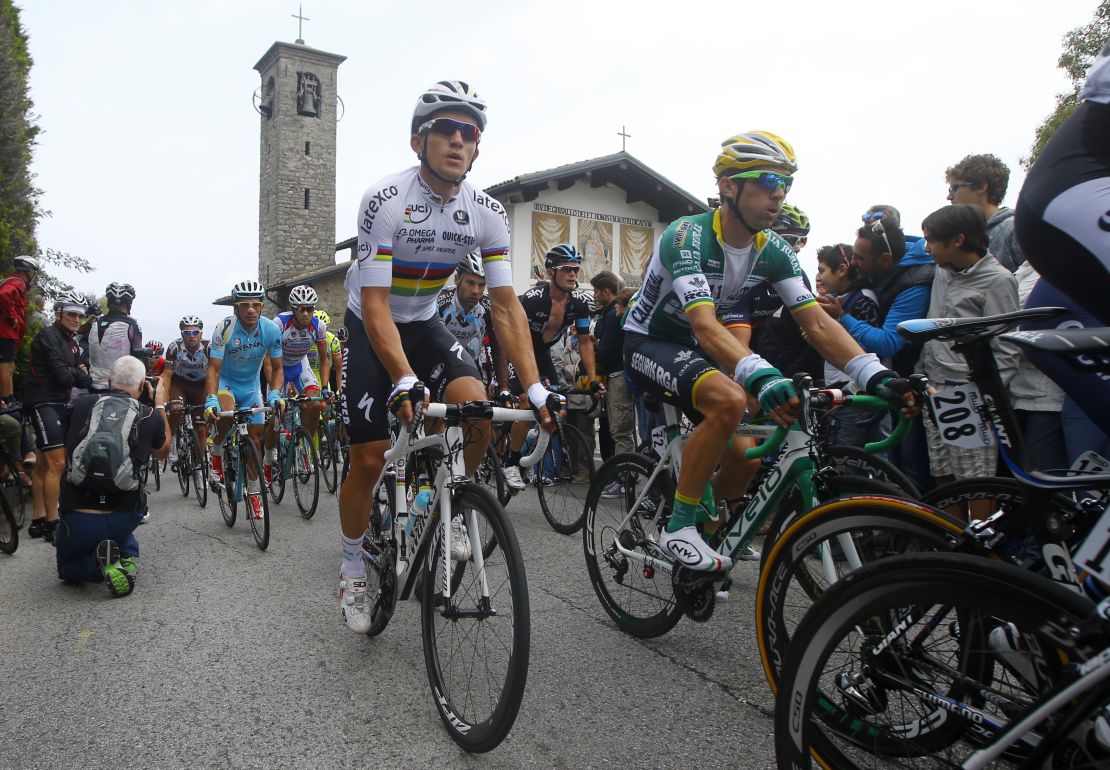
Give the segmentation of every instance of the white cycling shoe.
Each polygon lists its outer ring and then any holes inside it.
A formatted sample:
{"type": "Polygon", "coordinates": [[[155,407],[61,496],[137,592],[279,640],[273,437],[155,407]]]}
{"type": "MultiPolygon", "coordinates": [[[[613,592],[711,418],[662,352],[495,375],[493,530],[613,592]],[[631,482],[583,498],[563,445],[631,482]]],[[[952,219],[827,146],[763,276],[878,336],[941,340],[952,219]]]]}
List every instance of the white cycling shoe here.
{"type": "Polygon", "coordinates": [[[371,618],[369,610],[366,605],[367,579],[365,575],[349,577],[341,574],[339,586],[339,602],[341,614],[350,630],[365,634],[370,628],[371,618]]]}
{"type": "Polygon", "coordinates": [[[520,468],[514,465],[512,466],[506,466],[503,470],[506,481],[509,487],[515,490],[521,490],[525,489],[526,485],[521,476],[520,468]]]}
{"type": "Polygon", "coordinates": [[[470,559],[471,555],[471,548],[469,538],[461,515],[456,515],[452,518],[451,525],[451,553],[453,561],[466,561],[470,559]]]}
{"type": "Polygon", "coordinates": [[[691,570],[709,572],[722,572],[731,569],[733,565],[732,559],[713,550],[704,540],[701,533],[692,524],[672,533],[664,531],[660,534],[659,546],[680,564],[691,570]]]}

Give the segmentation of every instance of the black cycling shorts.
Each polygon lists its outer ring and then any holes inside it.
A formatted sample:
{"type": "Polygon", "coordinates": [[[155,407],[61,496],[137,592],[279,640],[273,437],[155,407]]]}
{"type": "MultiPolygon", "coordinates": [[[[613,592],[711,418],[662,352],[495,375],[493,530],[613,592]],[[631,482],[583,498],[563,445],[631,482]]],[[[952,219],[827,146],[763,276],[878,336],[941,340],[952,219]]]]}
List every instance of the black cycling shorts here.
{"type": "Polygon", "coordinates": [[[65,436],[62,419],[65,413],[65,406],[61,404],[41,404],[25,408],[34,430],[36,447],[41,451],[46,451],[63,448],[65,444],[65,436]]]}
{"type": "Polygon", "coordinates": [[[1021,246],[1034,268],[1055,287],[1075,300],[1105,325],[1110,325],[1110,304],[1106,301],[1110,286],[1110,105],[1087,101],[1082,104],[1051,138],[1028,175],[1019,196],[1015,217],[1015,231],[1021,246]]]}
{"type": "Polygon", "coordinates": [[[694,406],[695,390],[700,380],[712,373],[721,371],[701,349],[632,332],[625,331],[624,356],[625,369],[634,387],[680,408],[685,415],[697,424],[703,416],[694,406]]]}
{"type": "Polygon", "coordinates": [[[0,339],[0,363],[12,363],[15,361],[17,349],[17,340],[11,339],[0,339]]]}
{"type": "MultiPolygon", "coordinates": [[[[352,445],[388,439],[387,402],[394,386],[392,379],[373,350],[361,319],[348,309],[344,321],[349,333],[347,347],[343,357],[343,379],[344,385],[343,418],[352,445]]],[[[480,375],[473,359],[446,328],[438,315],[428,320],[397,324],[404,353],[416,376],[427,387],[431,402],[442,401],[447,384],[462,377],[472,377],[481,382],[480,375]]]]}

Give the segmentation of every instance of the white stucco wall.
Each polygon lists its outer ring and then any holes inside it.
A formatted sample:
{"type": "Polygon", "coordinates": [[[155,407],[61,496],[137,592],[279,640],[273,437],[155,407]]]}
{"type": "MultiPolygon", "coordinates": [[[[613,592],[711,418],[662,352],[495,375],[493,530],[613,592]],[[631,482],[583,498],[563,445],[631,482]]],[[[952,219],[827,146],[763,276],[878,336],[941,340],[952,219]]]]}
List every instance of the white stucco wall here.
{"type": "MultiPolygon", "coordinates": [[[[502,201],[506,206],[511,230],[511,257],[513,264],[514,287],[520,293],[532,285],[531,271],[532,257],[532,214],[537,204],[613,217],[649,221],[654,232],[653,243],[670,222],[659,222],[657,210],[645,202],[627,203],[625,190],[611,184],[593,189],[587,180],[580,180],[569,188],[560,192],[553,183],[550,188],[540,193],[535,201],[515,204],[502,201]]],[[[619,274],[620,261],[620,224],[616,221],[613,226],[613,242],[609,269],[619,274]]],[[[578,243],[578,216],[570,214],[570,243],[578,243]]],[[[584,285],[591,276],[583,275],[580,279],[584,285]]]]}

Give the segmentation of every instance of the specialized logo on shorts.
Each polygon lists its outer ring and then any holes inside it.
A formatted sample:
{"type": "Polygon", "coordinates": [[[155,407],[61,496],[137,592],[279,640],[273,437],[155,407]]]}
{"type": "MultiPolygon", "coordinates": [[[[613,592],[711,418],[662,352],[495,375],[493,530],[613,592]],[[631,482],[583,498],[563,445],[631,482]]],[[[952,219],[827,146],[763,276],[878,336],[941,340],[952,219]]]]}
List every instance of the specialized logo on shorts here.
{"type": "Polygon", "coordinates": [[[375,399],[365,392],[364,392],[358,403],[357,408],[364,411],[365,420],[368,422],[372,422],[370,412],[375,399]]]}
{"type": "Polygon", "coordinates": [[[677,392],[677,380],[666,369],[637,351],[632,355],[631,362],[633,369],[671,392],[677,392]]]}

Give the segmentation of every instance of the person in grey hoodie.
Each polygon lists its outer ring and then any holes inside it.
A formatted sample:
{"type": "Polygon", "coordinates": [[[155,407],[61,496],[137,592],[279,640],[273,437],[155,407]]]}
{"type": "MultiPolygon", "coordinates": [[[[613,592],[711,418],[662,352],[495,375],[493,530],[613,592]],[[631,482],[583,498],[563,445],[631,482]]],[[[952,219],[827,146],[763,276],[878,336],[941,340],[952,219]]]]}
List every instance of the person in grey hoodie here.
{"type": "MultiPolygon", "coordinates": [[[[937,266],[930,297],[929,318],[975,318],[1015,311],[1019,308],[1016,278],[987,251],[986,217],[979,207],[968,204],[956,204],[934,211],[922,223],[927,249],[937,266]]],[[[995,475],[998,455],[993,439],[987,446],[970,448],[953,446],[944,442],[937,427],[927,418],[925,425],[929,447],[930,467],[939,485],[953,480],[995,475]]],[[[962,354],[956,352],[952,342],[933,340],[925,343],[917,370],[928,376],[933,386],[942,392],[969,382],[968,365],[962,354]]],[[[992,346],[1003,384],[1008,387],[1018,368],[1017,349],[994,340],[992,346]]],[[[973,518],[983,518],[991,513],[992,500],[972,502],[970,510],[973,518]]],[[[949,511],[955,515],[967,514],[963,511],[949,511]]]]}
{"type": "Polygon", "coordinates": [[[1006,193],[1009,177],[1009,168],[998,158],[991,154],[967,155],[957,165],[947,168],[948,200],[954,204],[970,204],[979,207],[985,214],[990,253],[1012,273],[1025,261],[1025,256],[1017,240],[1014,230],[1014,210],[1000,205],[1006,193]]]}

